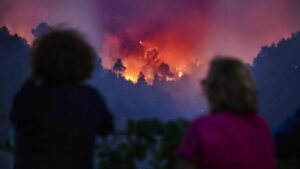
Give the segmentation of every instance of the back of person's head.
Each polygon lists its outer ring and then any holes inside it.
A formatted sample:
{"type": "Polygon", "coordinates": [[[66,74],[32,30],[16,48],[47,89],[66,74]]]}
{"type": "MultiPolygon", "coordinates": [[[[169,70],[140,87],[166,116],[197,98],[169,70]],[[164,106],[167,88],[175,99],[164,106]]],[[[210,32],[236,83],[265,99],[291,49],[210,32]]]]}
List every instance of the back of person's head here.
{"type": "Polygon", "coordinates": [[[32,75],[35,80],[40,80],[42,83],[50,85],[65,85],[76,84],[81,82],[90,78],[94,67],[94,51],[88,42],[84,39],[80,33],[74,30],[68,29],[54,29],[44,35],[40,38],[34,41],[32,51],[32,75]]]}
{"type": "Polygon", "coordinates": [[[222,112],[226,111],[239,114],[257,113],[257,93],[255,84],[248,69],[248,67],[239,60],[231,57],[223,56],[218,56],[210,63],[210,69],[208,73],[207,77],[204,81],[203,87],[209,103],[212,112],[222,112]]]}

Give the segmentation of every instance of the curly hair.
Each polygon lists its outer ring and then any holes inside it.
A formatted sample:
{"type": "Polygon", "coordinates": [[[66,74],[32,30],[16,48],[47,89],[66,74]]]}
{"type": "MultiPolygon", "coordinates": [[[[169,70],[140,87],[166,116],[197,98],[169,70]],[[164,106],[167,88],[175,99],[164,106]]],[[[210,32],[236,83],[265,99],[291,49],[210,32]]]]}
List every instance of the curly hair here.
{"type": "Polygon", "coordinates": [[[32,75],[35,80],[40,80],[44,83],[50,85],[59,85],[74,84],[79,83],[90,78],[94,67],[94,50],[90,45],[83,37],[80,33],[74,30],[68,29],[53,29],[40,38],[34,41],[32,49],[32,75]]]}
{"type": "Polygon", "coordinates": [[[243,114],[256,113],[257,111],[258,100],[257,97],[257,91],[255,83],[251,76],[250,72],[247,66],[237,59],[231,57],[223,56],[218,56],[212,61],[210,65],[210,69],[207,76],[207,79],[203,81],[204,86],[204,90],[208,100],[211,112],[227,111],[239,114],[243,114]]]}

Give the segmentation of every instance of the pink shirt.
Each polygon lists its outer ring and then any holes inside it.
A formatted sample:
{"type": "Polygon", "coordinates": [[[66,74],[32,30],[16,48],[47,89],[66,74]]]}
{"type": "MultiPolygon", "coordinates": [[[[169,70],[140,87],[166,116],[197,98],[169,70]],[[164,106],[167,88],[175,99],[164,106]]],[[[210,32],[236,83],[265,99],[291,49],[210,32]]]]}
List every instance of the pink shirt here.
{"type": "Polygon", "coordinates": [[[194,121],[189,127],[181,145],[177,151],[177,156],[193,162],[200,168],[211,169],[276,169],[276,162],[274,146],[270,130],[263,119],[257,115],[251,115],[239,116],[228,113],[215,113],[204,117],[202,117],[194,121]]]}

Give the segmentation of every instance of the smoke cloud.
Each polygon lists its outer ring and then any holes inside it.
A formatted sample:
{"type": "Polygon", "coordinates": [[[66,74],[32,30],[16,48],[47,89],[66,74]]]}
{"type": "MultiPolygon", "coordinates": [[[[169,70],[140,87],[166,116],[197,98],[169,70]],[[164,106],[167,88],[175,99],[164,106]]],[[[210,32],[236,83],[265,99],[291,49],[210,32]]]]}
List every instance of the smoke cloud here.
{"type": "Polygon", "coordinates": [[[178,78],[187,74],[198,80],[200,75],[204,74],[209,61],[213,55],[221,53],[237,56],[250,64],[259,51],[261,46],[276,42],[294,32],[300,30],[300,4],[298,0],[181,0],[66,0],[26,0],[22,1],[14,0],[0,0],[0,24],[7,25],[14,33],[18,33],[29,41],[33,39],[31,32],[32,28],[43,22],[47,22],[51,26],[63,23],[78,29],[86,34],[102,59],[103,66],[110,70],[119,57],[126,68],[124,75],[129,79],[136,82],[141,71],[144,75],[147,81],[151,81],[155,75],[160,73],[160,65],[164,63],[169,66],[169,72],[178,78]]]}
{"type": "Polygon", "coordinates": [[[251,64],[253,58],[256,56],[259,51],[261,46],[273,43],[278,41],[284,37],[288,37],[293,32],[299,31],[300,27],[299,2],[298,0],[245,0],[217,0],[214,5],[215,9],[214,15],[215,20],[215,24],[212,36],[211,37],[210,45],[215,45],[216,47],[215,51],[231,54],[242,57],[251,64]]]}
{"type": "MultiPolygon", "coordinates": [[[[197,51],[190,52],[201,58],[217,53],[227,53],[242,57],[246,61],[251,62],[258,52],[260,46],[277,41],[300,29],[300,16],[299,12],[300,4],[298,0],[195,0],[186,1],[184,0],[141,0],[137,1],[131,0],[112,0],[108,1],[104,0],[42,0],[26,0],[22,1],[14,0],[0,0],[0,23],[7,26],[16,33],[20,34],[31,42],[33,38],[30,32],[32,28],[45,21],[51,25],[66,23],[83,31],[87,34],[94,46],[98,49],[99,53],[104,51],[108,52],[106,44],[114,43],[121,46],[110,48],[118,53],[140,53],[143,51],[137,42],[142,40],[151,41],[161,38],[159,46],[164,46],[172,45],[168,41],[176,41],[176,48],[189,48],[184,50],[190,51],[189,46],[197,46],[197,51]],[[109,40],[104,40],[109,36],[113,38],[109,40]],[[177,34],[183,34],[183,37],[178,37],[177,34]]],[[[114,59],[104,59],[104,62],[108,67],[112,65],[114,59]]],[[[178,62],[184,62],[186,55],[178,57],[178,62]]],[[[108,53],[103,53],[102,57],[112,57],[108,53]]]]}
{"type": "MultiPolygon", "coordinates": [[[[171,95],[180,111],[190,113],[200,111],[198,103],[205,101],[199,95],[199,76],[203,76],[208,62],[213,55],[221,53],[237,56],[250,64],[256,56],[262,46],[276,42],[294,32],[300,30],[300,0],[21,0],[0,0],[0,25],[6,25],[13,33],[17,33],[30,42],[34,39],[31,31],[42,22],[46,22],[51,26],[66,24],[85,33],[103,61],[103,67],[112,70],[119,57],[122,66],[121,73],[124,73],[125,79],[137,82],[140,74],[144,74],[146,82],[150,82],[159,75],[168,77],[179,81],[164,81],[151,87],[158,87],[171,95]]],[[[127,100],[126,86],[131,86],[131,82],[123,81],[125,88],[115,87],[123,97],[122,104],[118,101],[119,96],[108,90],[109,83],[118,84],[117,80],[113,80],[113,83],[108,80],[100,81],[96,83],[107,91],[108,100],[112,100],[113,107],[124,109],[124,112],[134,112],[135,107],[127,100]],[[128,106],[133,109],[127,110],[128,106]],[[123,105],[121,108],[117,105],[123,105]]],[[[160,106],[155,106],[158,98],[167,98],[167,94],[163,97],[153,89],[145,94],[151,101],[149,112],[162,111],[160,106]],[[157,96],[151,96],[155,92],[157,96]]],[[[134,95],[136,105],[142,104],[141,108],[146,107],[139,99],[139,95],[134,95]]],[[[34,29],[34,34],[38,36],[42,33],[42,29],[34,29]]],[[[138,84],[128,92],[139,90],[138,84]]],[[[146,89],[141,88],[140,94],[146,89]]],[[[113,75],[109,75],[108,79],[113,75]]]]}

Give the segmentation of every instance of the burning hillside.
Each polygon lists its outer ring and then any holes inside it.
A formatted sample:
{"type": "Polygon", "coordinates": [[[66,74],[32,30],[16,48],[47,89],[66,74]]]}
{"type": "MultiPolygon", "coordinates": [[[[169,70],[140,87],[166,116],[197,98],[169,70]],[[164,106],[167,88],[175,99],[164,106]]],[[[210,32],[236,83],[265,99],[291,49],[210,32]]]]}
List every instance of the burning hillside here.
{"type": "Polygon", "coordinates": [[[191,44],[189,40],[179,33],[175,33],[156,39],[144,39],[140,40],[136,39],[126,42],[122,42],[124,39],[110,35],[105,37],[103,52],[104,58],[108,58],[108,61],[111,61],[111,64],[107,64],[107,59],[105,66],[114,70],[114,72],[135,83],[141,75],[144,75],[147,83],[151,83],[156,78],[167,81],[176,80],[189,73],[193,67],[198,66],[200,62],[199,58],[197,54],[196,44],[191,44]]]}
{"type": "Polygon", "coordinates": [[[190,3],[183,3],[179,6],[179,0],[176,4],[168,3],[161,1],[156,1],[152,3],[149,1],[143,1],[142,8],[134,8],[137,4],[132,1],[126,3],[126,9],[111,2],[103,2],[105,7],[112,6],[117,9],[110,9],[104,8],[101,10],[102,22],[102,30],[104,33],[101,54],[105,68],[112,69],[119,58],[126,69],[119,72],[124,78],[136,83],[140,75],[144,75],[147,83],[151,83],[156,78],[168,81],[179,79],[184,75],[190,73],[194,67],[198,66],[201,61],[201,48],[204,38],[204,34],[208,32],[209,24],[205,21],[210,18],[206,14],[206,10],[200,9],[208,9],[204,0],[198,2],[194,1],[190,3]]]}
{"type": "Polygon", "coordinates": [[[207,64],[210,57],[218,53],[234,55],[250,63],[259,51],[261,46],[280,40],[280,38],[289,36],[293,32],[298,31],[300,27],[299,16],[299,0],[236,0],[232,1],[216,0],[87,0],[51,0],[40,1],[34,0],[21,1],[17,0],[1,0],[0,5],[0,23],[7,26],[12,33],[16,33],[31,43],[34,38],[31,33],[32,28],[42,22],[48,22],[51,26],[64,25],[77,29],[87,35],[88,39],[96,49],[98,55],[102,58],[105,69],[112,69],[119,58],[125,69],[117,73],[135,83],[140,75],[144,75],[147,82],[151,83],[155,77],[167,80],[175,80],[186,74],[192,74],[196,66],[200,67],[197,72],[198,75],[207,64]]]}

